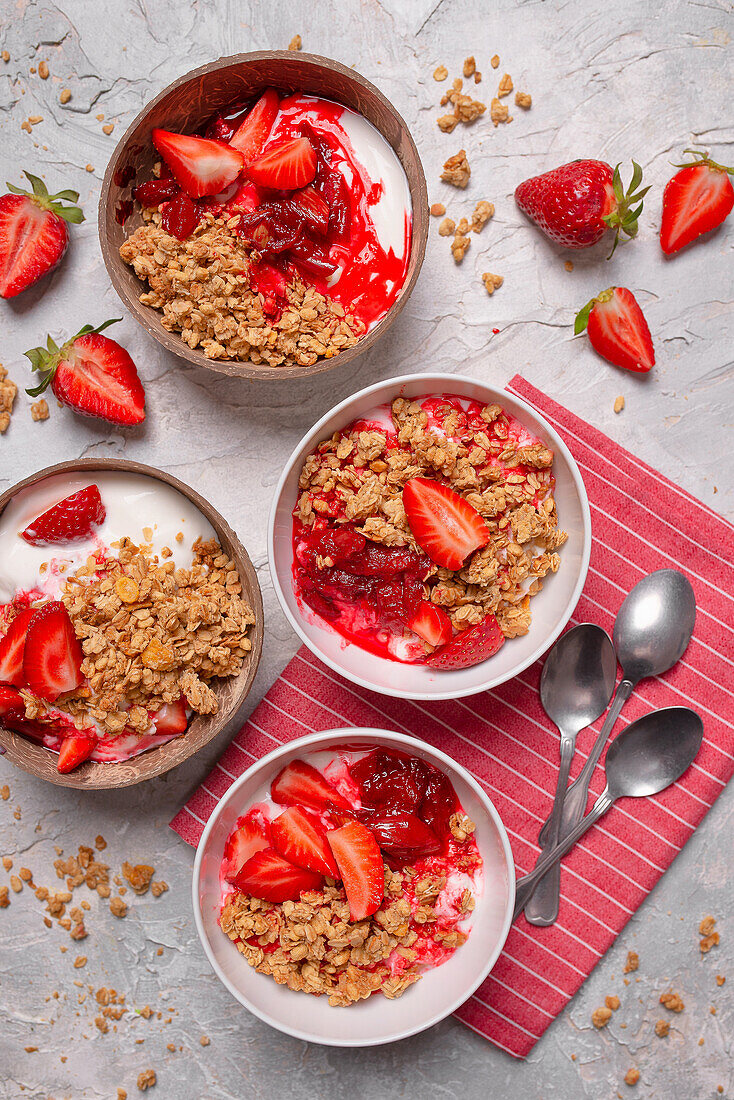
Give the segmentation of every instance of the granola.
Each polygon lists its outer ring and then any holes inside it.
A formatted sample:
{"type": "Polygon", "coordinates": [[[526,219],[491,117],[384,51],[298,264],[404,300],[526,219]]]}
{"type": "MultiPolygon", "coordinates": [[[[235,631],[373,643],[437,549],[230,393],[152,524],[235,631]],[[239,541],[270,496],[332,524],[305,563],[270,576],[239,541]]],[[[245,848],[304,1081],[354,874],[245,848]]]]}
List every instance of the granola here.
{"type": "MultiPolygon", "coordinates": [[[[482,517],[489,531],[489,542],[469,556],[461,568],[452,570],[427,562],[423,579],[425,599],[448,612],[453,629],[460,632],[481,622],[491,612],[506,639],[528,633],[531,621],[530,598],[540,590],[544,577],[560,568],[559,550],[568,537],[557,525],[551,451],[498,406],[462,405],[462,399],[444,395],[412,401],[399,397],[372,417],[367,417],[321,441],[305,461],[299,480],[300,493],[294,513],[294,534],[297,545],[297,589],[303,601],[338,628],[339,615],[329,605],[336,584],[343,584],[348,564],[334,565],[333,556],[307,561],[305,548],[325,531],[348,530],[367,540],[367,548],[378,545],[395,554],[403,547],[414,556],[416,564],[403,567],[421,570],[421,550],[408,521],[402,499],[404,485],[413,478],[436,479],[464,498],[482,517]]],[[[423,660],[433,649],[427,642],[411,660],[423,660]]],[[[361,642],[356,629],[349,634],[351,642],[361,642]]]]}

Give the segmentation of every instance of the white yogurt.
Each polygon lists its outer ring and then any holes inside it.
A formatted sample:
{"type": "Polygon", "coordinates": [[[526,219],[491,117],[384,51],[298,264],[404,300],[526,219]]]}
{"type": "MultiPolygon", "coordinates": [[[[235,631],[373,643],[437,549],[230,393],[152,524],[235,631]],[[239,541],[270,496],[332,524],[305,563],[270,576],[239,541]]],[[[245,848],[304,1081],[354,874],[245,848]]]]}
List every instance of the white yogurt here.
{"type": "Polygon", "coordinates": [[[55,474],[15,495],[0,517],[0,602],[10,602],[17,593],[38,589],[47,597],[58,598],[69,575],[86,562],[88,556],[102,550],[115,556],[110,544],[125,536],[137,543],[152,544],[153,552],[159,554],[164,546],[170,548],[176,568],[188,568],[193,561],[192,546],[197,538],[208,539],[216,537],[214,530],[197,508],[177,490],[154,478],[135,473],[90,470],[85,472],[55,474]],[[91,484],[98,486],[106,512],[105,522],[95,529],[93,537],[72,544],[30,545],[20,536],[30,523],[57,502],[91,484]],[[143,532],[147,527],[154,533],[151,540],[146,539],[143,532]],[[177,532],[183,535],[182,541],[175,540],[177,532]]]}

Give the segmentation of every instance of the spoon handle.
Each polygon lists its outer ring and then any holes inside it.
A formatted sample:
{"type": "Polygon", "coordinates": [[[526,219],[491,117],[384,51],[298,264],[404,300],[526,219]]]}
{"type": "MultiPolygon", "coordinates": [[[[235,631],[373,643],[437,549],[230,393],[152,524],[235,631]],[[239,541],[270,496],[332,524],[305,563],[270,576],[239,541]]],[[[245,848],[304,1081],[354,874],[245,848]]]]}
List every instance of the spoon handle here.
{"type": "MultiPolygon", "coordinates": [[[[542,859],[543,851],[555,847],[560,838],[569,773],[575,745],[575,735],[570,737],[561,732],[560,763],[556,789],[552,811],[545,829],[545,834],[538,860],[542,859]]],[[[547,873],[538,884],[526,907],[525,916],[529,923],[538,926],[548,926],[557,919],[560,887],[560,864],[556,863],[547,873]]]]}
{"type": "Polygon", "coordinates": [[[579,821],[575,826],[560,842],[556,847],[544,852],[533,871],[517,880],[515,905],[513,920],[517,917],[528,902],[539,882],[550,868],[557,863],[575,844],[609,809],[615,801],[607,785],[588,814],[579,821]]]}
{"type": "MultiPolygon", "coordinates": [[[[562,817],[558,839],[562,839],[584,815],[588,798],[589,785],[595,768],[614,725],[635,684],[625,677],[618,685],[608,714],[589,755],[579,775],[566,791],[562,809],[562,817]]],[[[548,926],[557,920],[560,895],[560,865],[556,865],[548,879],[534,897],[532,906],[527,913],[529,922],[539,926],[548,926]]],[[[554,842],[551,838],[551,815],[539,833],[539,842],[542,852],[553,847],[554,842]]]]}

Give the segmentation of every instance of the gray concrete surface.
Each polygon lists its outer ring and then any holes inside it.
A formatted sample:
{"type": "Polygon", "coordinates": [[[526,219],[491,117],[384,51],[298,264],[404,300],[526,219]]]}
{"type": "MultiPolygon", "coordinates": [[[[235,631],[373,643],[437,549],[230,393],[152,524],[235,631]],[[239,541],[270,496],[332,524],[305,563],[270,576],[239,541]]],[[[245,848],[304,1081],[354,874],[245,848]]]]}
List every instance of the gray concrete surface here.
{"type": "MultiPolygon", "coordinates": [[[[258,567],[267,609],[266,651],[249,705],[254,705],[297,646],[275,602],[265,557],[265,516],[281,463],[300,436],[331,404],[368,381],[425,368],[471,373],[501,385],[517,371],[727,516],[734,510],[730,467],[732,390],[731,223],[709,241],[666,263],[657,245],[661,190],[683,148],[697,140],[731,163],[731,5],[721,0],[523,2],[519,0],[270,0],[0,0],[0,46],[11,58],[0,66],[1,178],[19,182],[23,167],[44,175],[51,186],[79,188],[87,218],[53,280],[0,308],[1,358],[21,387],[29,382],[23,351],[51,332],[58,337],[123,312],[104,272],[97,240],[96,206],[102,174],[114,142],[144,102],[177,76],[211,58],[247,49],[282,48],[299,32],[306,48],[356,66],[392,99],[410,124],[424,161],[431,199],[446,201],[451,214],[469,211],[480,197],[494,201],[498,213],[457,270],[434,222],[425,265],[413,298],[389,336],[361,362],[308,383],[247,384],[189,368],[163,351],[126,317],[113,333],[134,356],[148,389],[149,417],[143,430],[124,434],[52,406],[50,421],[34,425],[23,393],[0,447],[1,488],[43,465],[84,455],[126,455],[169,469],[207,494],[236,528],[258,567]],[[573,273],[564,269],[564,255],[524,223],[511,199],[520,179],[580,155],[640,161],[652,186],[638,240],[605,264],[603,247],[574,257],[573,273]],[[603,364],[569,326],[578,307],[612,282],[628,286],[640,297],[655,338],[659,363],[650,377],[633,377],[603,364]],[[440,91],[431,74],[440,62],[455,76],[470,52],[485,76],[476,93],[488,102],[503,71],[533,95],[533,110],[497,130],[485,119],[448,137],[435,127],[440,91]],[[474,169],[469,191],[458,194],[438,182],[442,162],[463,145],[474,169]],[[505,284],[490,300],[479,281],[483,270],[503,274],[505,284]],[[45,57],[52,75],[44,82],[28,71],[45,57]],[[19,125],[30,115],[44,116],[29,136],[19,125]],[[622,415],[611,410],[618,393],[627,399],[622,415]],[[74,93],[66,108],[58,103],[64,86],[74,93]],[[497,74],[488,65],[495,51],[502,59],[497,74]]],[[[156,1070],[155,1100],[395,1098],[538,1100],[603,1100],[621,1095],[647,1100],[702,1100],[732,1091],[732,838],[734,791],[728,790],[612,950],[523,1065],[512,1060],[452,1020],[413,1040],[367,1052],[336,1051],[291,1041],[249,1017],[217,983],[198,945],[188,899],[193,855],[166,823],[227,742],[225,736],[172,775],[125,792],[84,796],[38,783],[0,759],[0,784],[10,785],[10,801],[0,803],[0,852],[33,870],[36,884],[53,886],[54,844],[70,852],[102,833],[113,870],[125,859],[152,863],[171,889],[159,899],[139,898],[120,922],[92,897],[88,939],[76,946],[61,929],[43,927],[42,906],[26,888],[0,916],[0,1099],[114,1098],[119,1085],[135,1098],[138,1072],[156,1070]],[[148,1004],[165,1015],[146,1020],[131,1012],[104,1036],[93,1026],[95,1011],[73,980],[118,989],[138,1010],[148,1004]],[[679,990],[686,1006],[663,1041],[652,1034],[660,991],[679,990]],[[702,959],[695,928],[706,912],[718,916],[721,945],[702,959]],[[591,1011],[614,991],[623,1003],[604,1032],[590,1026],[591,1011]],[[629,947],[640,952],[639,981],[623,987],[621,968],[629,947]],[[633,1063],[642,1071],[639,1085],[628,1089],[622,1078],[633,1063]],[[89,962],[78,972],[71,963],[83,951],[89,962]]]]}

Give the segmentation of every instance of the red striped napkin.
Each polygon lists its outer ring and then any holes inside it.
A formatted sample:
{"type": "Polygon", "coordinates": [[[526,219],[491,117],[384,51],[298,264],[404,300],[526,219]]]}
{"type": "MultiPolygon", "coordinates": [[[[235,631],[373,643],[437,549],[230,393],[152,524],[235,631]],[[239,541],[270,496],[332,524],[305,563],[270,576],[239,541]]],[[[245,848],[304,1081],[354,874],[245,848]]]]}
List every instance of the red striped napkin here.
{"type": "MultiPolygon", "coordinates": [[[[704,743],[696,761],[682,779],[657,797],[619,802],[563,861],[561,913],[553,928],[534,928],[520,916],[490,977],[456,1014],[460,1020],[515,1057],[524,1057],[578,989],[707,812],[734,771],[734,696],[724,685],[731,682],[734,648],[731,623],[734,586],[734,529],[724,519],[516,375],[507,388],[533,405],[562,435],[578,463],[588,491],[594,536],[588,580],[571,622],[595,621],[611,634],[617,609],[634,582],[655,569],[673,566],[682,570],[692,582],[697,602],[696,632],[682,661],[666,676],[643,682],[632,695],[621,721],[624,725],[657,707],[690,704],[704,717],[704,743]]],[[[171,824],[186,841],[195,846],[208,817],[233,780],[256,759],[283,742],[311,732],[351,725],[387,727],[418,736],[450,753],[476,776],[496,805],[510,834],[518,875],[531,870],[537,855],[536,836],[550,809],[557,771],[559,736],[541,708],[538,691],[541,662],[500,688],[468,699],[426,704],[386,698],[346,683],[302,647],[230,745],[215,768],[171,824]]],[[[572,775],[579,772],[601,723],[580,735],[572,775]]],[[[602,768],[597,767],[591,789],[595,798],[604,786],[602,768]]]]}

